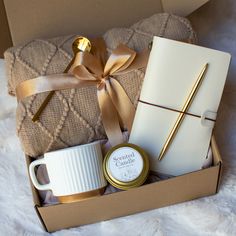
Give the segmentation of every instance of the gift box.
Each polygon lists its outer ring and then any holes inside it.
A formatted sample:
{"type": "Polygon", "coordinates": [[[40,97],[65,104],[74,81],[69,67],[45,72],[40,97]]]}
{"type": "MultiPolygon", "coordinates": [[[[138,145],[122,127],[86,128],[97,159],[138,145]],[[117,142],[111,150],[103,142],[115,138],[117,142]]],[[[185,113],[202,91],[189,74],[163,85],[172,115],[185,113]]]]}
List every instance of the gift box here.
{"type": "MultiPolygon", "coordinates": [[[[217,193],[219,189],[220,179],[222,172],[222,160],[216,143],[214,137],[211,139],[211,145],[213,156],[213,164],[211,167],[183,175],[154,183],[145,185],[125,191],[104,195],[99,197],[86,199],[78,202],[46,206],[42,206],[39,195],[36,189],[31,185],[35,207],[37,213],[40,220],[46,231],[52,232],[60,229],[74,227],[97,222],[149,210],[163,207],[191,200],[206,196],[212,195],[217,193]]],[[[27,167],[31,163],[32,159],[26,155],[27,167]]]]}
{"type": "MultiPolygon", "coordinates": [[[[139,19],[157,12],[171,12],[176,14],[187,15],[194,10],[202,5],[207,0],[199,0],[192,3],[187,0],[172,1],[166,0],[159,1],[153,0],[146,7],[146,2],[141,0],[135,1],[135,4],[130,1],[124,1],[110,4],[108,0],[104,1],[71,1],[71,5],[64,2],[53,1],[42,3],[34,1],[24,0],[21,5],[16,5],[13,0],[0,1],[0,11],[1,23],[5,26],[0,28],[4,33],[0,43],[1,48],[1,52],[12,44],[15,45],[34,38],[41,37],[50,37],[72,33],[76,33],[79,27],[81,33],[88,35],[96,35],[100,34],[110,27],[129,25],[139,19]],[[122,11],[122,17],[115,17],[114,12],[119,16],[122,11]],[[56,5],[57,13],[54,12],[56,5]],[[53,11],[53,18],[50,16],[53,11]],[[100,17],[106,15],[106,17],[100,17]]],[[[122,216],[128,215],[143,211],[166,206],[214,194],[218,192],[222,167],[222,162],[217,145],[214,138],[211,139],[211,145],[213,156],[213,163],[211,167],[165,180],[143,186],[129,190],[84,200],[79,202],[46,206],[42,206],[37,190],[32,185],[33,200],[35,205],[35,209],[45,229],[50,232],[65,228],[73,227],[96,222],[122,216]]],[[[32,160],[29,156],[26,156],[27,167],[32,160]]]]}

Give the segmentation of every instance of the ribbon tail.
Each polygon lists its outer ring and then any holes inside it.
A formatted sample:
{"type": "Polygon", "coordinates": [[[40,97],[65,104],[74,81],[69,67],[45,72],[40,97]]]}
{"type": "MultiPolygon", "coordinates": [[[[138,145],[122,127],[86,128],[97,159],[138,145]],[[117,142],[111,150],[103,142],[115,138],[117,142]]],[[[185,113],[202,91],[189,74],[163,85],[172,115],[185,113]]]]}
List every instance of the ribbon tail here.
{"type": "Polygon", "coordinates": [[[118,81],[112,78],[110,78],[110,79],[106,81],[106,87],[112,101],[112,102],[114,105],[120,116],[123,123],[126,127],[128,130],[130,134],[131,131],[133,122],[135,114],[135,108],[131,101],[126,93],[123,88],[118,81]]]}
{"type": "Polygon", "coordinates": [[[102,89],[97,89],[98,101],[99,105],[102,116],[102,120],[105,131],[107,135],[108,139],[112,146],[119,144],[124,142],[120,126],[117,112],[111,100],[109,95],[106,90],[104,86],[102,89]]]}
{"type": "Polygon", "coordinates": [[[17,86],[16,91],[17,97],[19,101],[29,96],[45,92],[48,92],[57,90],[61,90],[86,87],[92,86],[96,86],[98,82],[97,83],[96,78],[95,78],[91,76],[88,78],[90,80],[80,80],[76,78],[72,75],[66,74],[57,74],[53,75],[41,76],[34,79],[27,80],[22,82],[17,86]]]}

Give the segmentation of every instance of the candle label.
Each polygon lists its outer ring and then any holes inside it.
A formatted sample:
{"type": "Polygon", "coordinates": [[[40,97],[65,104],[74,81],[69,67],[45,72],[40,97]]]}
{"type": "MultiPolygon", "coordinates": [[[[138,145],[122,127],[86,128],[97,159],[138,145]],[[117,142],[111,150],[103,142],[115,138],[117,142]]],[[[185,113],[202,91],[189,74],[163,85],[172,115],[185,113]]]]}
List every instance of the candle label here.
{"type": "Polygon", "coordinates": [[[143,169],[143,159],[139,152],[134,149],[135,148],[127,147],[123,147],[116,149],[110,156],[108,162],[108,168],[110,175],[118,181],[127,182],[135,180],[141,173],[143,169]]]}

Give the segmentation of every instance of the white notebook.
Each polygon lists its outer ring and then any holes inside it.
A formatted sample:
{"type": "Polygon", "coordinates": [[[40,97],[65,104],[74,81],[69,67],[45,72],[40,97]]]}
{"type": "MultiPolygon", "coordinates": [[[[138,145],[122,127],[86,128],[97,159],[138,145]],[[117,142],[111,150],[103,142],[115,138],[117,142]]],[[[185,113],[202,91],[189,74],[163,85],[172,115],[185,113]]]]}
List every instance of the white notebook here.
{"type": "Polygon", "coordinates": [[[201,169],[206,159],[212,133],[227,74],[231,56],[227,53],[194,45],[158,37],[154,37],[153,44],[139,101],[129,141],[142,147],[149,154],[151,170],[170,175],[179,175],[201,169]],[[162,160],[158,162],[158,157],[163,146],[181,110],[199,74],[206,63],[208,63],[208,67],[203,81],[190,107],[187,112],[191,115],[186,115],[177,133],[164,156],[162,160]]]}

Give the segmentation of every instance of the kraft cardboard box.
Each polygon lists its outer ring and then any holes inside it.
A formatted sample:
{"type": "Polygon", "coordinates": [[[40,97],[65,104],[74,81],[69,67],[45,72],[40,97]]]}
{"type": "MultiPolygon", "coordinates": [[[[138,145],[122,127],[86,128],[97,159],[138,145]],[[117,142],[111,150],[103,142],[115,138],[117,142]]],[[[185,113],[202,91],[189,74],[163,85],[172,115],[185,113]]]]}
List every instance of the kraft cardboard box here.
{"type": "MultiPolygon", "coordinates": [[[[35,207],[35,208],[40,220],[46,231],[51,232],[61,229],[73,227],[97,222],[123,216],[129,215],[140,212],[158,208],[191,200],[206,196],[212,195],[217,193],[219,188],[220,180],[222,169],[222,160],[216,143],[213,136],[211,143],[211,146],[213,154],[213,163],[211,167],[176,177],[150,184],[145,185],[125,191],[110,194],[87,199],[78,202],[46,206],[42,206],[37,190],[31,185],[35,207]]],[[[30,157],[26,156],[27,166],[29,166],[31,159],[30,157]]]]}
{"type": "MultiPolygon", "coordinates": [[[[43,2],[32,0],[22,0],[20,5],[13,0],[0,0],[0,54],[11,45],[16,45],[35,38],[47,38],[55,36],[77,33],[78,31],[86,35],[100,35],[106,30],[112,27],[119,26],[127,26],[142,18],[149,16],[157,12],[169,12],[185,16],[204,4],[208,0],[196,0],[192,1],[186,0],[150,0],[147,6],[147,1],[141,0],[135,0],[129,1],[121,0],[116,2],[107,0],[90,0],[86,1],[78,0],[71,0],[69,5],[66,1],[58,1],[54,0],[43,2]]],[[[65,228],[73,227],[132,214],[143,211],[154,209],[214,194],[218,191],[222,167],[222,162],[217,145],[214,138],[212,137],[211,146],[213,153],[213,165],[208,168],[173,178],[146,185],[129,190],[84,200],[79,202],[64,204],[59,204],[48,206],[42,206],[37,190],[31,184],[35,209],[41,222],[45,229],[50,232],[65,228]]],[[[27,168],[32,160],[30,157],[26,156],[27,168]]]]}

